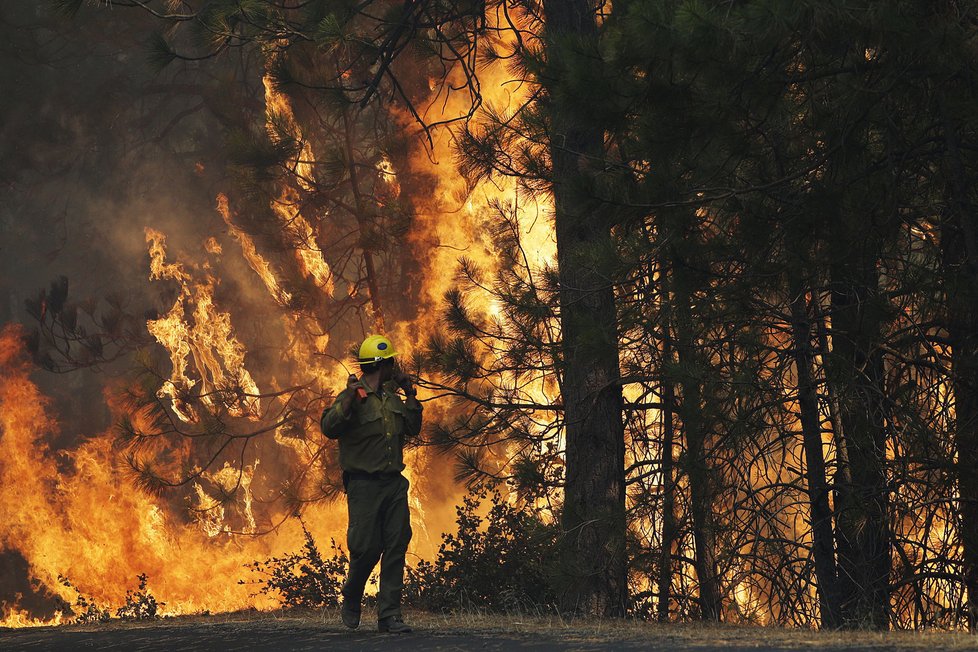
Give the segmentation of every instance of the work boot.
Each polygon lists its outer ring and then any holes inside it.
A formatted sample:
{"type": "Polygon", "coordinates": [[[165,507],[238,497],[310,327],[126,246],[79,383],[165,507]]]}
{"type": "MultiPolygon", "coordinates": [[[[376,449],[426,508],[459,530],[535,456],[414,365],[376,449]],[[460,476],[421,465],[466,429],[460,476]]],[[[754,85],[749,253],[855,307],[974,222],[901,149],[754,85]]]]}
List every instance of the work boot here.
{"type": "Polygon", "coordinates": [[[392,616],[383,618],[378,621],[378,631],[383,632],[399,634],[407,633],[411,633],[412,629],[409,625],[405,624],[400,616],[392,616]]]}
{"type": "Polygon", "coordinates": [[[361,614],[360,603],[354,604],[350,601],[344,598],[341,607],[341,618],[344,625],[352,629],[356,629],[360,623],[361,614]]]}

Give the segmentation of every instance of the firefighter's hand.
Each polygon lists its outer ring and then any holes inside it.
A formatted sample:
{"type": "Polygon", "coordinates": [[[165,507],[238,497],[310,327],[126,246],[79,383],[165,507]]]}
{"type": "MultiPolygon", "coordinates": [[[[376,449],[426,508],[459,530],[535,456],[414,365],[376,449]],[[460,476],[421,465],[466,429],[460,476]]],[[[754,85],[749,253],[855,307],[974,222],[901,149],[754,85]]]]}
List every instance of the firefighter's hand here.
{"type": "Polygon", "coordinates": [[[349,414],[352,408],[356,393],[355,388],[358,382],[357,376],[351,373],[348,378],[342,403],[342,407],[344,414],[349,414]]]}
{"type": "Polygon", "coordinates": [[[414,392],[413,386],[414,380],[411,376],[400,369],[397,369],[394,374],[392,380],[406,393],[410,393],[414,392]]]}

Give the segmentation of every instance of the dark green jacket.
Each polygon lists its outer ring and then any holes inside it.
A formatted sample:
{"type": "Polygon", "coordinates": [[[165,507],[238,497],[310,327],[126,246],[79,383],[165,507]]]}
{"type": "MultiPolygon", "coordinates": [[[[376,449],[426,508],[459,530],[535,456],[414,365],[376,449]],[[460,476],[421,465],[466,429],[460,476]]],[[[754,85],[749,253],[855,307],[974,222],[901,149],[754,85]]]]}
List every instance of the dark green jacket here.
{"type": "Polygon", "coordinates": [[[323,411],[320,424],[323,434],[330,438],[339,440],[340,464],[343,471],[372,473],[383,472],[401,472],[404,468],[402,449],[406,438],[420,434],[422,419],[422,406],[415,397],[408,397],[404,402],[396,392],[397,386],[392,382],[386,383],[381,392],[374,392],[360,380],[352,389],[344,389],[336,398],[332,406],[323,411]],[[344,413],[342,406],[343,400],[348,393],[356,391],[355,387],[364,387],[368,396],[361,402],[354,396],[350,413],[344,413]]]}

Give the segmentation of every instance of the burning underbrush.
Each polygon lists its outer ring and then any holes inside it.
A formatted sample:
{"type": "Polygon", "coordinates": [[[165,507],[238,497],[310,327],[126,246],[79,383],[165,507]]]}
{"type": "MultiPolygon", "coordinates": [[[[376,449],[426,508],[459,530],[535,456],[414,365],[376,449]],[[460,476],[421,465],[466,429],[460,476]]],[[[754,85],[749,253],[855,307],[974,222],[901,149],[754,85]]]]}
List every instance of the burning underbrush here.
{"type": "MultiPolygon", "coordinates": [[[[51,404],[29,377],[30,368],[19,327],[7,327],[0,338],[0,510],[5,516],[0,538],[3,559],[0,604],[3,624],[10,626],[52,623],[70,619],[103,620],[109,612],[122,619],[275,607],[277,600],[235,580],[245,575],[244,566],[256,559],[269,558],[276,551],[295,548],[308,531],[290,519],[265,536],[234,535],[227,531],[207,532],[191,505],[153,494],[134,484],[133,469],[113,446],[112,436],[94,437],[67,451],[53,448],[61,426],[47,414],[51,404]]],[[[322,503],[304,511],[312,532],[321,537],[339,531],[341,517],[333,503],[322,503]]]]}
{"type": "MultiPolygon", "coordinates": [[[[161,613],[192,613],[206,609],[234,610],[255,604],[248,591],[225,579],[237,573],[247,556],[263,554],[272,543],[263,539],[239,541],[224,537],[214,541],[197,528],[188,528],[155,497],[133,486],[130,469],[114,453],[110,437],[92,438],[71,451],[55,451],[50,444],[61,426],[46,413],[50,402],[30,379],[20,329],[8,326],[0,339],[0,509],[6,517],[0,542],[4,551],[15,551],[24,561],[30,582],[28,590],[2,596],[4,624],[31,624],[55,621],[67,615],[65,605],[76,604],[82,592],[87,603],[99,605],[123,604],[136,576],[150,577],[155,590],[165,597],[161,613]]],[[[3,587],[17,586],[4,578],[3,587]]],[[[271,606],[270,602],[258,601],[257,606],[271,606]]]]}
{"type": "MultiPolygon", "coordinates": [[[[308,506],[302,519],[291,519],[266,536],[210,535],[187,511],[182,518],[162,498],[134,485],[132,468],[118,456],[109,437],[92,438],[72,450],[55,451],[50,444],[61,426],[47,414],[50,402],[29,377],[30,365],[24,352],[22,330],[8,326],[0,339],[0,508],[6,516],[1,543],[5,556],[20,561],[3,565],[2,625],[19,626],[68,622],[97,623],[111,619],[142,620],[175,615],[239,610],[336,606],[348,560],[343,547],[334,542],[342,521],[333,503],[308,506]],[[29,584],[15,584],[15,576],[28,576],[29,584]],[[331,541],[325,555],[319,543],[331,541]]],[[[456,532],[444,535],[431,561],[417,556],[406,574],[405,601],[410,606],[437,611],[471,608],[498,610],[547,610],[556,600],[549,572],[555,558],[556,527],[545,519],[511,504],[498,492],[483,489],[467,496],[456,509],[456,532]]]]}
{"type": "MultiPolygon", "coordinates": [[[[165,603],[159,602],[148,588],[149,577],[145,574],[140,574],[137,578],[139,588],[127,590],[124,603],[114,611],[115,617],[125,621],[150,620],[158,618],[162,608],[166,606],[165,603]]],[[[74,586],[68,578],[61,577],[61,584],[77,593],[77,597],[73,605],[71,622],[78,624],[93,624],[106,622],[112,618],[113,610],[103,607],[92,598],[83,594],[74,586]]]]}

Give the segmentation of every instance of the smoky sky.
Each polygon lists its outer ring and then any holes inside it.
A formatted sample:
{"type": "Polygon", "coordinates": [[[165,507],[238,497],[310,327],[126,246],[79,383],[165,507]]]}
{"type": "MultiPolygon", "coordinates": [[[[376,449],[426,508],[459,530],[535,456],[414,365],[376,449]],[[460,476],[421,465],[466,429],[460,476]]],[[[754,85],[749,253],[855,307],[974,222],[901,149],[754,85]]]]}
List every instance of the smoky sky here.
{"type": "MultiPolygon", "coordinates": [[[[201,71],[193,64],[177,64],[162,73],[151,65],[148,43],[158,26],[142,12],[86,8],[72,17],[58,13],[51,4],[18,2],[0,5],[0,85],[0,148],[0,322],[23,322],[28,330],[36,325],[24,304],[61,275],[68,278],[70,302],[104,305],[106,300],[118,302],[128,314],[140,316],[164,309],[172,288],[149,281],[144,228],[150,225],[166,233],[172,250],[197,255],[203,241],[221,221],[214,211],[214,195],[224,169],[217,157],[221,128],[200,96],[210,77],[223,74],[220,61],[201,71]]],[[[74,426],[68,437],[89,435],[108,426],[109,413],[102,407],[100,376],[85,371],[54,377],[39,373],[37,380],[59,403],[59,413],[74,426]]],[[[99,374],[122,374],[122,365],[107,365],[99,374]]]]}

